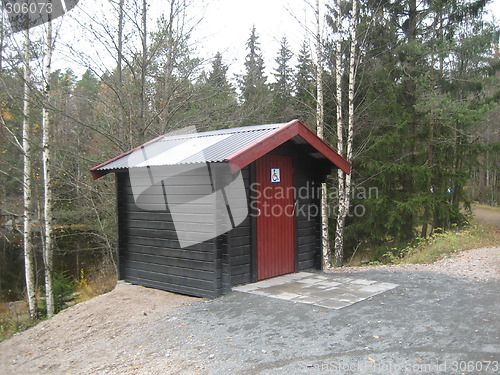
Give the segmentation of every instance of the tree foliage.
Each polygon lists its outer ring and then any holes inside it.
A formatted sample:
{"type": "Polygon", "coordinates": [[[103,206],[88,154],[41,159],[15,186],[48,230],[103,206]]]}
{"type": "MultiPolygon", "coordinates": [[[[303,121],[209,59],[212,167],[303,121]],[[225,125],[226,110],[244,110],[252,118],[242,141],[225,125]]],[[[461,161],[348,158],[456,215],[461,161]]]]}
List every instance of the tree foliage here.
{"type": "MultiPolygon", "coordinates": [[[[498,203],[498,121],[500,94],[498,89],[500,61],[493,48],[499,37],[498,26],[485,22],[483,1],[406,0],[400,1],[370,0],[360,2],[357,51],[357,76],[355,90],[354,144],[351,210],[346,223],[346,256],[360,246],[369,249],[395,241],[404,241],[467,221],[464,211],[471,199],[481,199],[488,203],[498,203]],[[357,194],[364,188],[371,194],[357,194]]],[[[110,2],[113,11],[78,27],[86,41],[95,45],[95,50],[108,53],[114,62],[106,66],[93,55],[72,49],[71,57],[87,69],[80,77],[67,69],[53,71],[50,78],[53,149],[52,155],[55,226],[89,225],[105,252],[113,255],[115,218],[113,180],[90,181],[88,169],[147,140],[188,125],[195,125],[201,130],[290,120],[297,117],[310,125],[316,122],[316,84],[309,39],[304,40],[299,51],[294,51],[284,37],[276,51],[262,51],[256,27],[251,28],[246,44],[241,46],[246,52],[243,75],[231,76],[225,53],[201,57],[195,49],[192,31],[196,24],[189,1],[169,0],[162,15],[154,26],[148,17],[145,28],[142,16],[144,2],[131,0],[110,2]],[[274,56],[274,65],[268,69],[263,56],[274,56]],[[122,25],[118,27],[120,2],[123,6],[122,25]]],[[[0,162],[0,200],[2,233],[5,221],[22,216],[22,151],[23,65],[15,38],[2,31],[2,53],[0,57],[0,162]]],[[[31,118],[35,208],[40,206],[41,134],[40,129],[43,101],[43,81],[37,69],[43,58],[40,41],[34,41],[32,49],[31,118]]],[[[334,28],[321,44],[324,58],[325,140],[333,146],[337,140],[336,73],[334,28]]],[[[344,65],[341,86],[347,103],[348,66],[344,65]]],[[[351,1],[340,1],[342,13],[348,21],[352,6],[351,1]]],[[[349,45],[347,37],[341,45],[344,64],[349,61],[349,45]]],[[[344,121],[349,109],[345,103],[342,111],[344,121]]],[[[336,14],[329,13],[330,22],[336,14]]]]}

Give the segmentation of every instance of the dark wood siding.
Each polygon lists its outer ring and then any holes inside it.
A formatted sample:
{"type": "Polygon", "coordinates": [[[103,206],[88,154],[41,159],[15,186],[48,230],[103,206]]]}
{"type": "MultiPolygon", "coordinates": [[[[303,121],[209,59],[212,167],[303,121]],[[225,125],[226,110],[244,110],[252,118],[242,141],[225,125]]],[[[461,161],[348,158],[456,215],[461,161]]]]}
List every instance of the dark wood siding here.
{"type": "MultiPolygon", "coordinates": [[[[117,177],[117,193],[119,261],[120,278],[132,283],[179,293],[210,298],[214,298],[229,291],[231,286],[249,283],[255,281],[255,219],[250,215],[235,228],[226,233],[211,239],[182,248],[179,241],[177,231],[167,205],[158,212],[158,204],[164,196],[161,184],[143,192],[138,206],[135,201],[128,172],[118,172],[117,177]]],[[[274,152],[294,155],[294,185],[298,194],[295,224],[296,246],[296,271],[320,267],[320,221],[320,184],[322,173],[313,159],[305,155],[294,145],[287,143],[274,152]]],[[[183,176],[179,183],[169,186],[168,204],[191,204],[190,196],[196,197],[213,192],[223,181],[212,181],[207,184],[207,177],[193,169],[183,176]]],[[[217,212],[215,207],[207,205],[197,206],[197,215],[187,213],[176,217],[176,225],[179,218],[183,221],[184,234],[190,235],[198,233],[215,234],[215,228],[224,213],[223,206],[217,205],[221,212],[217,212]]],[[[252,213],[251,183],[255,181],[254,163],[241,171],[247,194],[248,213],[252,213]]],[[[220,165],[213,168],[226,168],[220,165]]]]}
{"type": "MultiPolygon", "coordinates": [[[[135,202],[128,172],[117,173],[118,215],[120,278],[132,283],[195,296],[213,298],[217,296],[217,284],[215,250],[215,239],[209,240],[183,248],[180,247],[172,217],[167,207],[162,211],[151,211],[143,208],[154,208],[153,202],[161,201],[163,196],[160,189],[150,189],[145,195],[140,208],[135,202]]],[[[191,187],[178,186],[183,195],[189,194],[190,189],[207,190],[201,185],[206,184],[206,179],[197,179],[195,172],[189,181],[191,187]]],[[[193,231],[211,231],[210,225],[206,226],[196,224],[191,227],[193,231]]],[[[203,215],[210,215],[213,210],[206,206],[203,210],[203,215]]],[[[183,220],[190,221],[191,217],[187,214],[183,220]]]]}
{"type": "Polygon", "coordinates": [[[297,253],[296,270],[299,271],[311,268],[320,268],[320,259],[321,245],[320,241],[321,217],[321,184],[314,179],[318,177],[311,166],[315,162],[308,158],[304,158],[296,157],[294,161],[294,180],[296,192],[297,205],[296,210],[296,238],[297,253]]]}
{"type": "MultiPolygon", "coordinates": [[[[250,214],[242,223],[228,233],[228,245],[230,256],[231,286],[252,282],[252,234],[251,219],[250,214]]],[[[244,181],[248,203],[250,202],[249,198],[251,194],[250,189],[251,178],[250,173],[250,168],[248,166],[242,169],[242,176],[244,181]]]]}

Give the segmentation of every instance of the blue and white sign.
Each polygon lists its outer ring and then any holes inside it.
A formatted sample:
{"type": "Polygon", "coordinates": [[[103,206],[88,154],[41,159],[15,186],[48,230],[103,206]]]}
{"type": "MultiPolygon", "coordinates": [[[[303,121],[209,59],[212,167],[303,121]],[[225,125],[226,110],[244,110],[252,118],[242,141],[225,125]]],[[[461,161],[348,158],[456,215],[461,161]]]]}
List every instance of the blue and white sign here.
{"type": "Polygon", "coordinates": [[[280,173],[280,169],[278,168],[271,168],[271,182],[274,183],[279,183],[281,182],[280,173]]]}

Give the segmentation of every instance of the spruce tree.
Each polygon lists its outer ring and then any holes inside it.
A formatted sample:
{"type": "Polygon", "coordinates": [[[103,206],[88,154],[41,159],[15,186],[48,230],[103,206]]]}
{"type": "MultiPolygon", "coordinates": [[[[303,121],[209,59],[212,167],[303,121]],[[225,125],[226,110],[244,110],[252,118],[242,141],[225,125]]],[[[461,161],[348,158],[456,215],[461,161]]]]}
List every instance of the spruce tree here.
{"type": "Polygon", "coordinates": [[[430,1],[417,6],[415,0],[406,0],[396,3],[379,5],[365,4],[361,13],[360,35],[363,35],[363,48],[360,49],[358,110],[356,145],[360,150],[355,161],[354,185],[358,188],[372,189],[370,194],[358,194],[355,190],[351,207],[359,206],[360,218],[353,212],[347,223],[347,252],[362,243],[371,248],[391,242],[406,242],[418,235],[425,236],[436,230],[445,230],[453,225],[464,223],[463,207],[468,205],[464,193],[470,168],[477,163],[478,149],[476,139],[482,135],[474,133],[484,117],[495,105],[493,94],[485,92],[485,84],[490,79],[492,63],[489,59],[495,28],[487,24],[482,17],[483,1],[473,3],[430,1]]]}
{"type": "Polygon", "coordinates": [[[269,122],[271,115],[272,108],[270,104],[271,100],[270,92],[267,83],[267,78],[264,73],[265,69],[263,57],[261,52],[259,38],[257,34],[255,26],[251,29],[251,33],[246,45],[248,53],[245,60],[245,73],[240,81],[241,96],[243,101],[242,110],[242,118],[241,122],[244,125],[269,122]]]}
{"type": "Polygon", "coordinates": [[[275,60],[277,67],[274,73],[275,81],[272,86],[273,87],[274,101],[274,111],[277,117],[281,121],[285,121],[290,120],[293,115],[293,105],[292,101],[293,85],[293,69],[290,65],[290,61],[293,55],[291,51],[286,37],[282,37],[281,43],[277,58],[275,60]]]}
{"type": "Polygon", "coordinates": [[[309,123],[308,119],[312,118],[314,115],[315,94],[314,77],[314,65],[312,61],[307,41],[303,41],[298,57],[298,62],[294,79],[295,96],[294,97],[295,107],[298,117],[309,123]]]}
{"type": "Polygon", "coordinates": [[[207,118],[209,128],[223,128],[236,125],[235,116],[237,109],[237,103],[235,91],[228,81],[227,76],[228,67],[223,62],[222,54],[219,51],[215,56],[212,62],[211,69],[208,73],[207,83],[203,89],[203,96],[207,99],[198,103],[202,116],[207,118]]]}
{"type": "Polygon", "coordinates": [[[208,83],[214,87],[222,89],[226,89],[230,87],[227,79],[227,75],[228,67],[223,64],[221,52],[217,52],[212,63],[211,70],[208,77],[208,83]]]}

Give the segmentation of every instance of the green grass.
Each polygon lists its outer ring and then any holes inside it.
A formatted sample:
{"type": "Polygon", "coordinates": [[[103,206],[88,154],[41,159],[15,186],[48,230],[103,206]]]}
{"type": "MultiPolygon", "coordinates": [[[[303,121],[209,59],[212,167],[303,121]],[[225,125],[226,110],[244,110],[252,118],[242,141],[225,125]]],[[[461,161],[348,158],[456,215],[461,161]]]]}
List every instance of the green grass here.
{"type": "Polygon", "coordinates": [[[0,320],[0,342],[1,342],[13,336],[14,334],[22,332],[31,327],[35,325],[30,319],[25,319],[21,320],[0,320]]]}
{"type": "MultiPolygon", "coordinates": [[[[70,302],[64,303],[64,307],[68,307],[87,300],[110,291],[116,286],[116,276],[113,264],[104,263],[95,269],[91,276],[90,281],[82,268],[79,279],[75,281],[76,293],[73,287],[70,293],[72,298],[70,302]]],[[[27,303],[20,301],[12,303],[0,303],[0,342],[12,337],[14,334],[22,332],[29,328],[34,326],[41,321],[45,319],[43,315],[45,308],[43,301],[39,298],[39,314],[40,318],[34,321],[30,321],[27,303]]],[[[55,280],[56,294],[58,289],[65,288],[70,280],[61,273],[59,280],[55,280]]],[[[67,302],[68,298],[62,298],[67,302]]],[[[62,295],[65,293],[58,292],[62,295]]]]}
{"type": "Polygon", "coordinates": [[[387,264],[429,264],[448,256],[453,253],[478,248],[498,245],[500,242],[500,232],[497,228],[486,225],[473,225],[462,229],[456,229],[443,232],[436,232],[428,238],[424,239],[418,239],[414,244],[401,249],[395,248],[391,249],[382,256],[382,263],[387,264]]]}
{"type": "Polygon", "coordinates": [[[15,334],[23,331],[27,329],[36,324],[36,322],[32,322],[29,317],[26,304],[15,304],[10,306],[6,304],[0,304],[0,342],[5,340],[11,337],[15,334]]]}

